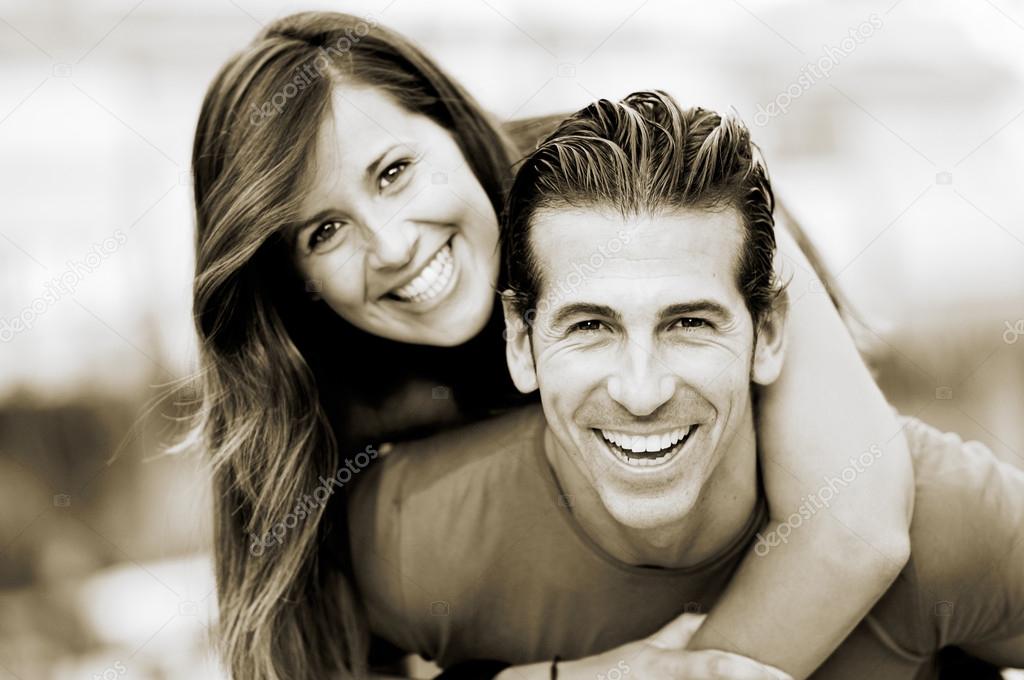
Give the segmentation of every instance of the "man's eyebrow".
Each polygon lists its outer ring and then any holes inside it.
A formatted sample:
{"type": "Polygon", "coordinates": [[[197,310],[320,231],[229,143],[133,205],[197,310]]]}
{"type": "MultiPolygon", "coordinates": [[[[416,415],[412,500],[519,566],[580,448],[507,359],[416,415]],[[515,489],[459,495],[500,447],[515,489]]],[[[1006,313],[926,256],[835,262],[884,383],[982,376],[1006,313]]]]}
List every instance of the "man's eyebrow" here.
{"type": "Polygon", "coordinates": [[[615,321],[621,320],[621,315],[615,310],[608,306],[590,303],[572,303],[560,308],[559,308],[552,318],[552,324],[556,326],[566,323],[570,319],[579,316],[588,316],[603,317],[615,321]]]}
{"type": "Polygon", "coordinates": [[[662,309],[660,316],[663,318],[676,317],[697,314],[701,313],[715,315],[726,321],[732,320],[732,314],[724,305],[709,299],[702,299],[689,302],[673,304],[662,309]]]}

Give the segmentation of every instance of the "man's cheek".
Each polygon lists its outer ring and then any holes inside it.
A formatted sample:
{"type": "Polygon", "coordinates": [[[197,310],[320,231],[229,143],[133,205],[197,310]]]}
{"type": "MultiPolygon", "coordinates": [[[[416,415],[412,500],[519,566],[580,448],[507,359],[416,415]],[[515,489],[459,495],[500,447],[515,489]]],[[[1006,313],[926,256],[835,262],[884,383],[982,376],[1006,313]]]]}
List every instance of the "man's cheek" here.
{"type": "Polygon", "coordinates": [[[594,384],[603,380],[603,373],[600,363],[587,356],[570,352],[556,352],[545,356],[540,356],[537,360],[537,369],[538,381],[542,392],[546,391],[552,394],[566,394],[578,391],[585,391],[594,384]]]}
{"type": "Polygon", "coordinates": [[[672,353],[666,360],[671,373],[685,382],[695,386],[707,386],[713,388],[716,383],[727,383],[731,386],[737,378],[743,383],[748,382],[750,357],[739,356],[722,347],[712,346],[681,348],[672,353]]]}
{"type": "Polygon", "coordinates": [[[601,354],[600,348],[595,348],[584,343],[570,340],[563,340],[552,342],[539,338],[535,346],[535,363],[538,374],[561,375],[583,375],[592,374],[601,354]]]}

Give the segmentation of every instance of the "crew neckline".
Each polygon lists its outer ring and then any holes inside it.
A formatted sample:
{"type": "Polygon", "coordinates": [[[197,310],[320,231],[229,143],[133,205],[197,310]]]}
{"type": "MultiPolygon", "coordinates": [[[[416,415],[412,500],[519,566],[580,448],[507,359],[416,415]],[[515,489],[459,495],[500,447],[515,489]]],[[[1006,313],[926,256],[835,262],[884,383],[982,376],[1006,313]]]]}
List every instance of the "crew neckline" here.
{"type": "MultiPolygon", "coordinates": [[[[560,519],[580,541],[588,552],[615,569],[632,574],[667,578],[698,573],[712,570],[730,561],[747,547],[759,528],[768,520],[767,502],[762,482],[760,459],[758,453],[757,478],[758,492],[754,507],[746,523],[733,540],[717,553],[693,565],[682,567],[668,567],[633,565],[616,558],[599,545],[586,531],[567,505],[555,502],[555,511],[560,519]]],[[[566,495],[545,453],[545,437],[548,427],[541,408],[540,413],[539,424],[534,435],[533,458],[544,484],[556,499],[566,495]]]]}

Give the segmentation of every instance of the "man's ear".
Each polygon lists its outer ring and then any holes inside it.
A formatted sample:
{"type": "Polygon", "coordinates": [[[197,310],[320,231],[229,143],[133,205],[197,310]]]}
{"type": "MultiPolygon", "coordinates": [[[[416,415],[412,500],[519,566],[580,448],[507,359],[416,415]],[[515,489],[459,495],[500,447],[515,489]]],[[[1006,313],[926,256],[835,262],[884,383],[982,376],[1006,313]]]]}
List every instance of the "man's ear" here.
{"type": "Polygon", "coordinates": [[[538,382],[534,363],[530,331],[526,322],[516,309],[511,299],[506,295],[502,295],[502,301],[505,323],[506,355],[509,371],[515,385],[520,392],[527,394],[538,389],[538,382]]]}
{"type": "Polygon", "coordinates": [[[764,386],[772,384],[780,376],[784,360],[786,345],[786,334],[788,311],[788,295],[784,290],[779,296],[763,320],[757,334],[751,371],[751,378],[754,383],[764,386]]]}

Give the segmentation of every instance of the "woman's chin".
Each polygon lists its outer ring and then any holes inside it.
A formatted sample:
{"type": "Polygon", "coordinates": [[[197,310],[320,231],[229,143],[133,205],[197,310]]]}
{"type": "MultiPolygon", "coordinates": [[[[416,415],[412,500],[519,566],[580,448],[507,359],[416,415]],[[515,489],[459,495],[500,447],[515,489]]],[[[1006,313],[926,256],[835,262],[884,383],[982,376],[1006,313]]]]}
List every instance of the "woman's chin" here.
{"type": "Polygon", "coordinates": [[[447,347],[460,345],[473,339],[485,328],[491,315],[495,301],[490,287],[482,287],[471,277],[460,278],[443,299],[438,300],[427,309],[409,309],[409,320],[414,326],[419,326],[422,332],[407,340],[418,344],[447,347]]]}
{"type": "Polygon", "coordinates": [[[460,304],[449,305],[450,313],[439,315],[437,322],[425,336],[419,344],[423,344],[444,347],[451,347],[463,344],[473,339],[483,331],[491,315],[493,303],[488,301],[460,304]]]}
{"type": "Polygon", "coordinates": [[[465,343],[476,337],[486,326],[493,309],[493,301],[489,299],[462,299],[455,296],[446,303],[435,308],[428,313],[404,309],[405,304],[387,301],[385,313],[388,320],[380,319],[375,323],[355,324],[362,327],[364,331],[383,338],[409,344],[443,347],[454,347],[465,343]]]}

